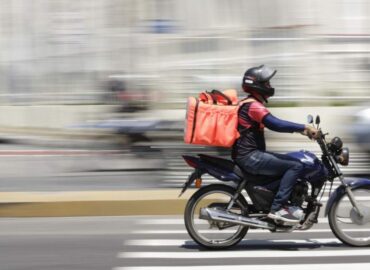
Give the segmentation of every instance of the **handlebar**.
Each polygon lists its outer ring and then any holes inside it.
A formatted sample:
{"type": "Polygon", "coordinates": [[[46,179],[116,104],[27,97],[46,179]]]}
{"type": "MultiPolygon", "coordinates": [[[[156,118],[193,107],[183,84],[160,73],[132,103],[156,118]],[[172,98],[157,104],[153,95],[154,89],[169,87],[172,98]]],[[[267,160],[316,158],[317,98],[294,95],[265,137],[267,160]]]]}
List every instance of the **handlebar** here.
{"type": "Polygon", "coordinates": [[[325,140],[325,136],[330,134],[328,133],[323,133],[321,129],[318,129],[317,136],[317,138],[312,138],[314,137],[310,136],[312,134],[308,134],[308,137],[311,139],[313,139],[317,141],[321,141],[325,140]]]}
{"type": "MultiPolygon", "coordinates": [[[[315,124],[316,123],[317,134],[314,135],[316,136],[311,136],[311,134],[307,134],[310,139],[312,139],[316,140],[320,147],[322,151],[323,155],[322,157],[323,161],[326,160],[326,162],[329,166],[333,172],[333,179],[338,176],[338,177],[342,177],[342,173],[336,161],[335,156],[334,156],[325,139],[326,135],[330,134],[328,133],[323,133],[320,127],[319,126],[320,122],[320,118],[318,115],[316,118],[315,124]]],[[[310,114],[308,117],[308,123],[313,124],[313,127],[315,127],[313,123],[313,118],[310,114]]]]}

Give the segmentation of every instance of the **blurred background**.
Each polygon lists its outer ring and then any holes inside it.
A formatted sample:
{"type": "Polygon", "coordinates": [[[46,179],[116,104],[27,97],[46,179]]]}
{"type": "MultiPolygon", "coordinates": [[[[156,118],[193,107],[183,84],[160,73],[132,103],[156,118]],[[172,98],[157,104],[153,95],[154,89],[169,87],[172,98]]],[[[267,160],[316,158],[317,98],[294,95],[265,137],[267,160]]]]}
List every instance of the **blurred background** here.
{"type": "MultiPolygon", "coordinates": [[[[352,175],[370,175],[369,159],[370,143],[370,89],[370,2],[363,0],[294,1],[282,0],[205,0],[201,1],[191,0],[98,0],[92,1],[52,0],[0,0],[0,136],[3,142],[0,164],[3,169],[0,183],[3,190],[47,190],[106,189],[148,187],[179,187],[189,172],[181,158],[180,154],[206,152],[228,156],[228,150],[207,148],[182,144],[186,98],[205,90],[236,88],[241,96],[240,85],[242,75],[248,67],[265,64],[279,71],[271,83],[278,92],[269,104],[273,114],[292,121],[305,122],[308,113],[321,115],[323,129],[342,138],[352,151],[351,164],[345,171],[352,175]]],[[[268,132],[268,148],[273,151],[284,152],[305,148],[318,153],[320,148],[300,135],[275,134],[268,132]]]]}
{"type": "MultiPolygon", "coordinates": [[[[342,170],[347,176],[370,177],[370,1],[362,0],[77,0],[0,0],[0,253],[1,269],[49,270],[54,269],[111,269],[115,266],[160,266],[152,269],[169,269],[173,265],[202,265],[217,264],[216,268],[231,261],[223,258],[176,260],[199,250],[186,233],[182,217],[167,216],[162,219],[157,216],[106,216],[119,210],[131,214],[138,209],[131,204],[136,199],[141,208],[152,210],[155,206],[165,214],[179,203],[177,197],[191,170],[180,155],[204,153],[230,157],[229,150],[183,144],[183,130],[187,98],[206,90],[235,88],[243,98],[240,85],[245,69],[264,64],[279,70],[271,82],[277,92],[267,105],[274,116],[305,124],[308,114],[321,115],[321,129],[330,133],[329,139],[339,135],[350,150],[350,164],[342,170]],[[166,257],[149,260],[146,255],[170,251],[166,257]],[[125,257],[128,251],[144,251],[139,257],[125,257]],[[40,216],[45,218],[5,218],[9,217],[40,216]],[[178,258],[176,251],[184,252],[178,258]]],[[[319,224],[314,234],[293,234],[291,242],[273,242],[264,240],[241,245],[246,252],[255,248],[270,255],[279,250],[295,252],[283,262],[291,265],[326,262],[353,263],[346,257],[336,255],[319,259],[298,253],[302,248],[310,251],[328,251],[328,255],[342,247],[334,238],[326,224],[319,224]],[[321,241],[306,237],[325,237],[321,241]]],[[[318,145],[299,134],[281,134],[266,130],[267,149],[281,153],[305,149],[321,155],[318,145]]],[[[236,264],[271,264],[282,262],[248,257],[232,262],[236,264]]],[[[282,239],[286,237],[257,234],[255,239],[282,239]]],[[[211,177],[203,177],[203,185],[215,182],[211,177]]],[[[192,192],[188,191],[182,198],[184,202],[192,192]]],[[[329,192],[327,188],[323,201],[327,200],[329,192]]],[[[359,262],[356,255],[352,262],[359,262]]]]}

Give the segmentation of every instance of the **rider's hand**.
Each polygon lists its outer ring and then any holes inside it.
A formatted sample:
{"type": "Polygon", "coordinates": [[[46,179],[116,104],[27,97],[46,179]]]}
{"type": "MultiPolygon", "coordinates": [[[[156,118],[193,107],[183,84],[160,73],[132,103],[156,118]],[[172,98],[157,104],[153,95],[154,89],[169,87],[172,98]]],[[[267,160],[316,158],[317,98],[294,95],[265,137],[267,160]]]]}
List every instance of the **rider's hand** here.
{"type": "Polygon", "coordinates": [[[314,127],[310,125],[305,125],[305,130],[301,133],[306,136],[307,136],[311,139],[316,139],[318,138],[318,134],[319,134],[317,129],[314,127]]]}

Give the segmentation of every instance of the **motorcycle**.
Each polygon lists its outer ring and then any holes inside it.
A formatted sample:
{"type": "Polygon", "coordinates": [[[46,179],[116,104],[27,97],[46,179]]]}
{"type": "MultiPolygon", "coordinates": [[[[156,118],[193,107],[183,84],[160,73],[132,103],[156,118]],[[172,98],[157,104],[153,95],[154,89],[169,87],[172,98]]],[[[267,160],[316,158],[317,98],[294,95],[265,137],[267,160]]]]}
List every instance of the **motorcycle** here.
{"type": "Polygon", "coordinates": [[[330,228],[337,238],[347,245],[359,247],[370,246],[370,180],[359,178],[345,178],[338,164],[345,166],[349,164],[349,149],[343,147],[343,141],[338,137],[334,137],[330,142],[326,141],[326,135],[320,128],[320,117],[316,116],[315,125],[313,121],[313,116],[309,115],[308,122],[317,127],[319,132],[317,140],[322,152],[321,161],[314,153],[303,150],[286,154],[300,161],[304,166],[303,173],[296,183],[290,197],[290,204],[301,207],[303,211],[303,217],[297,224],[269,219],[267,215],[279,185],[279,179],[258,175],[254,175],[244,171],[232,160],[201,154],[197,156],[182,156],[187,164],[194,169],[183,186],[180,196],[194,183],[198,189],[191,197],[187,203],[184,216],[185,225],[188,233],[197,244],[209,249],[222,249],[229,248],[239,243],[246,235],[249,229],[259,229],[268,230],[273,233],[282,232],[292,232],[298,230],[307,230],[317,223],[322,204],[321,202],[327,183],[331,183],[329,197],[326,206],[324,216],[328,217],[330,228]],[[202,175],[207,173],[225,184],[213,184],[202,187],[202,175]],[[341,181],[339,187],[331,194],[334,179],[341,181]],[[244,196],[245,192],[248,196],[244,196]]]}

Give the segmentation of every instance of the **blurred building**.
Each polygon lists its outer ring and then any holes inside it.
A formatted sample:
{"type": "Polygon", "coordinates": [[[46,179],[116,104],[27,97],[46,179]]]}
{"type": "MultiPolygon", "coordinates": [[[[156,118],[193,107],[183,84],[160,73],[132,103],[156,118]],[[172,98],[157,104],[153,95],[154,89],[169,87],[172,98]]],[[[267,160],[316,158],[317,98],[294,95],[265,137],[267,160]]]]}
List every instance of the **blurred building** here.
{"type": "Polygon", "coordinates": [[[294,1],[282,0],[185,0],[94,0],[52,0],[0,0],[0,103],[5,104],[41,104],[99,103],[104,92],[104,81],[110,76],[122,78],[130,89],[147,89],[159,107],[181,108],[185,97],[206,88],[239,87],[241,75],[247,67],[264,63],[279,69],[274,83],[280,96],[342,96],[369,97],[370,65],[370,2],[363,0],[294,1]]]}

